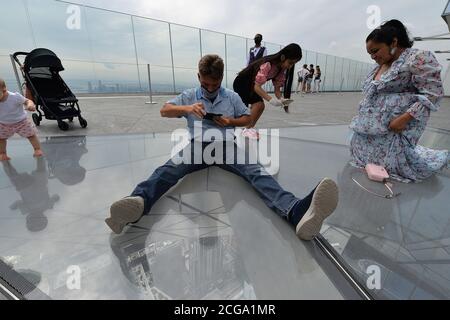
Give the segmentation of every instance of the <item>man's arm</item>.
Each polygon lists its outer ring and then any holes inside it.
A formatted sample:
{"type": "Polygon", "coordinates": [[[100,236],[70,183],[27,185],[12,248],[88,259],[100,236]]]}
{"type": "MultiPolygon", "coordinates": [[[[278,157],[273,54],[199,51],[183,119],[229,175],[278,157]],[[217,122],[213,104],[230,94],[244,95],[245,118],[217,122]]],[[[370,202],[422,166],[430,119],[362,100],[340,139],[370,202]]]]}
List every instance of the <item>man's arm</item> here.
{"type": "Polygon", "coordinates": [[[193,114],[197,116],[198,118],[202,119],[204,115],[206,115],[203,104],[201,103],[197,103],[192,105],[186,106],[180,106],[168,103],[166,103],[163,107],[160,112],[161,116],[167,118],[177,118],[182,117],[188,114],[193,114]]]}
{"type": "Polygon", "coordinates": [[[231,97],[231,104],[234,109],[234,117],[216,117],[214,120],[216,124],[222,127],[246,127],[250,125],[252,121],[250,116],[250,112],[246,105],[243,102],[240,96],[236,93],[232,93],[230,99],[231,97]]]}
{"type": "Polygon", "coordinates": [[[234,118],[218,117],[214,119],[215,123],[222,127],[246,127],[251,124],[251,118],[249,115],[245,115],[238,118],[234,118]]]}
{"type": "Polygon", "coordinates": [[[238,127],[246,127],[251,124],[251,118],[249,115],[245,115],[238,118],[232,119],[231,120],[231,126],[238,127]]]}

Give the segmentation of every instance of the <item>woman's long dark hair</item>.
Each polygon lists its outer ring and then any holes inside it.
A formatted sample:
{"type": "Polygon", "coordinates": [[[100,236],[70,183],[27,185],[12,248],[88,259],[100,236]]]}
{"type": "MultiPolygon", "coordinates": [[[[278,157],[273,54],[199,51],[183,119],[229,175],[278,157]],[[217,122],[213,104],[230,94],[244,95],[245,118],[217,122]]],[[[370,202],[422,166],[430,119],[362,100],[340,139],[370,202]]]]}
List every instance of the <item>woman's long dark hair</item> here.
{"type": "Polygon", "coordinates": [[[371,34],[366,38],[366,43],[371,40],[380,43],[384,43],[390,46],[393,42],[396,37],[398,41],[398,46],[402,48],[411,48],[415,42],[410,39],[407,28],[405,27],[403,23],[398,20],[393,19],[384,23],[383,25],[371,32],[371,34]]]}
{"type": "Polygon", "coordinates": [[[246,68],[242,70],[239,74],[239,76],[246,76],[254,81],[259,70],[262,65],[268,62],[272,64],[278,64],[282,63],[281,57],[284,56],[285,59],[301,60],[302,56],[302,51],[301,47],[297,44],[291,43],[280,51],[278,53],[261,58],[255,61],[246,68]]]}

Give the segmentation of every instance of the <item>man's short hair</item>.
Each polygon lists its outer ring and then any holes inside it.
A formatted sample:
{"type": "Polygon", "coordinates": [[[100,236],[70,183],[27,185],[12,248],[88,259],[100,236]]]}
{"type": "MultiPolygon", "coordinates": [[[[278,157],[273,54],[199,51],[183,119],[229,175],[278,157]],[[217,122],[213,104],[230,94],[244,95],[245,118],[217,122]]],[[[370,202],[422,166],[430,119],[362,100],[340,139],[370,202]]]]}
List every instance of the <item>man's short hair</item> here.
{"type": "Polygon", "coordinates": [[[0,89],[2,89],[6,87],[6,83],[1,77],[0,79],[0,89]]]}
{"type": "Polygon", "coordinates": [[[199,65],[199,73],[203,76],[211,77],[212,78],[216,80],[222,79],[224,74],[224,62],[222,58],[221,58],[217,55],[206,55],[200,60],[199,65]]]}

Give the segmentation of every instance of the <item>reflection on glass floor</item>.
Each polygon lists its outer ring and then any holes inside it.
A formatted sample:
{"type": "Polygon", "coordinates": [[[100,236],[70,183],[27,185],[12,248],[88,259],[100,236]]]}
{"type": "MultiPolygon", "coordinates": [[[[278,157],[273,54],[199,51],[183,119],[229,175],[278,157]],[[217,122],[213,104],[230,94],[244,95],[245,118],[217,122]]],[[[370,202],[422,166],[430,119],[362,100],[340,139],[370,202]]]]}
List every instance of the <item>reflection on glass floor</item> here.
{"type": "MultiPolygon", "coordinates": [[[[353,178],[372,190],[380,194],[386,194],[384,187],[380,184],[369,181],[362,171],[341,163],[342,167],[337,172],[337,180],[340,190],[340,204],[336,213],[327,220],[328,225],[321,233],[338,254],[359,282],[367,287],[372,288],[369,292],[374,298],[385,299],[450,299],[450,211],[448,204],[450,193],[450,171],[448,170],[419,184],[395,184],[395,191],[402,194],[393,200],[377,198],[363,190],[353,182],[353,178]],[[375,275],[380,275],[379,285],[375,281],[375,275]]],[[[302,139],[346,145],[346,127],[314,127],[302,130],[302,139]]],[[[420,141],[422,145],[437,149],[450,149],[450,134],[442,130],[428,129],[420,141]]],[[[293,137],[299,131],[291,128],[284,136],[293,137]]]]}
{"type": "MultiPolygon", "coordinates": [[[[10,164],[3,164],[0,170],[0,260],[37,287],[39,291],[55,299],[339,299],[359,297],[350,286],[344,285],[341,276],[314,243],[302,243],[295,235],[293,228],[267,208],[257,195],[242,179],[216,168],[211,168],[194,174],[185,179],[155,205],[151,214],[119,236],[111,234],[104,222],[112,202],[129,194],[136,184],[146,178],[168,159],[171,150],[170,135],[166,134],[92,137],[54,138],[42,142],[46,159],[35,160],[31,156],[29,146],[24,140],[12,140],[9,144],[9,152],[13,158],[10,164]]],[[[307,185],[298,182],[295,189],[303,195],[312,184],[306,180],[307,185]]]]}
{"type": "MultiPolygon", "coordinates": [[[[328,220],[330,228],[323,232],[324,237],[329,241],[351,267],[364,284],[376,267],[380,275],[379,290],[372,291],[378,298],[391,299],[424,299],[433,298],[446,299],[450,298],[450,214],[448,203],[450,182],[449,173],[437,176],[421,184],[397,185],[396,192],[401,192],[400,196],[392,200],[377,198],[359,188],[350,178],[355,177],[366,185],[371,185],[371,189],[376,190],[377,184],[369,182],[361,172],[347,166],[338,177],[342,202],[340,210],[328,220]]],[[[383,189],[379,186],[377,192],[384,193],[383,189]]]]}
{"type": "MultiPolygon", "coordinates": [[[[43,144],[46,159],[34,160],[27,141],[14,140],[9,143],[9,151],[14,160],[0,168],[0,261],[10,266],[45,294],[56,299],[357,299],[357,295],[313,242],[305,243],[297,239],[292,227],[266,207],[256,194],[242,179],[216,168],[201,171],[186,178],[155,205],[151,214],[119,236],[111,234],[103,221],[112,202],[129,194],[136,184],[146,178],[169,158],[171,147],[169,134],[60,138],[47,139],[43,144]]],[[[450,174],[445,172],[421,184],[398,186],[403,195],[394,201],[379,199],[363,192],[350,179],[361,174],[348,166],[347,130],[345,126],[282,128],[280,146],[280,171],[275,178],[286,188],[301,197],[325,175],[337,180],[341,190],[339,207],[322,231],[323,235],[340,255],[358,281],[365,287],[368,267],[379,266],[381,276],[381,289],[369,292],[376,298],[450,298],[449,213],[446,203],[449,196],[450,174]]],[[[423,139],[425,145],[450,148],[449,134],[429,129],[423,139]]]]}

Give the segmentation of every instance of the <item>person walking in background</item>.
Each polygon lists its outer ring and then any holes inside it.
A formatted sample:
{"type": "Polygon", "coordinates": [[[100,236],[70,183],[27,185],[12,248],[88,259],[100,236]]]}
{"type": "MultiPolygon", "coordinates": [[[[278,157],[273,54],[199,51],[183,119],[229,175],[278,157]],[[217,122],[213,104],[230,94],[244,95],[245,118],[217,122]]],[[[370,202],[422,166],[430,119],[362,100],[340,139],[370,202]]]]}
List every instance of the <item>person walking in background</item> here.
{"type": "Polygon", "coordinates": [[[304,64],[302,68],[297,72],[298,78],[297,94],[298,94],[299,90],[300,90],[302,94],[306,92],[306,78],[309,73],[309,71],[306,64],[304,64]]]}
{"type": "Polygon", "coordinates": [[[300,69],[297,73],[297,81],[296,94],[300,93],[299,92],[299,88],[300,90],[303,88],[301,88],[303,84],[303,76],[301,74],[303,69],[300,69]]]}
{"type": "Polygon", "coordinates": [[[247,58],[247,66],[248,66],[255,61],[259,59],[267,56],[267,49],[261,45],[263,38],[264,37],[260,34],[256,34],[254,38],[255,43],[255,47],[252,47],[249,52],[247,58]]]}
{"type": "Polygon", "coordinates": [[[320,92],[321,78],[322,74],[321,71],[320,66],[316,66],[316,69],[314,75],[314,85],[313,92],[318,93],[320,92]]]}
{"type": "Polygon", "coordinates": [[[239,94],[245,105],[251,105],[251,122],[243,132],[244,136],[251,139],[259,139],[259,134],[254,128],[259,119],[264,111],[265,107],[264,100],[268,102],[273,106],[278,107],[285,107],[282,100],[281,88],[284,84],[286,79],[286,71],[294,67],[297,62],[301,60],[302,56],[302,52],[301,47],[297,44],[292,43],[284,48],[279,52],[273,55],[268,56],[255,61],[239,73],[233,84],[234,91],[239,94]],[[275,97],[272,97],[262,88],[264,84],[272,79],[275,90],[275,97]]]}
{"type": "Polygon", "coordinates": [[[306,79],[306,93],[311,93],[312,87],[312,82],[314,75],[314,66],[311,64],[309,68],[307,67],[306,69],[308,73],[307,72],[306,79]]]}

